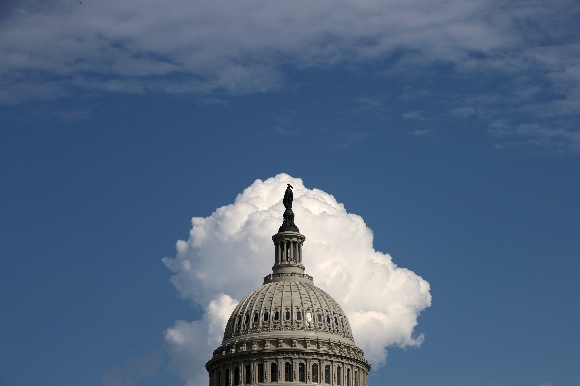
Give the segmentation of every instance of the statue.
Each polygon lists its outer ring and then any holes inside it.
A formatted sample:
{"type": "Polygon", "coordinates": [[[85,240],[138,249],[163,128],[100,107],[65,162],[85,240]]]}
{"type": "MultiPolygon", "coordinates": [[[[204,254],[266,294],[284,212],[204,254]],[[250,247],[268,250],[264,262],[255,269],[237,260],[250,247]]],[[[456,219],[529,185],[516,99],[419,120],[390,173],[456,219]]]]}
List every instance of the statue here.
{"type": "Polygon", "coordinates": [[[283,215],[284,220],[282,225],[279,229],[279,232],[289,231],[294,232],[299,232],[299,230],[294,223],[294,214],[292,210],[293,196],[292,185],[288,184],[284,194],[283,200],[283,204],[285,208],[285,211],[283,215]]]}
{"type": "Polygon", "coordinates": [[[287,184],[287,187],[284,196],[283,200],[283,204],[286,209],[292,209],[293,196],[293,192],[292,191],[293,187],[289,184],[287,184]]]}

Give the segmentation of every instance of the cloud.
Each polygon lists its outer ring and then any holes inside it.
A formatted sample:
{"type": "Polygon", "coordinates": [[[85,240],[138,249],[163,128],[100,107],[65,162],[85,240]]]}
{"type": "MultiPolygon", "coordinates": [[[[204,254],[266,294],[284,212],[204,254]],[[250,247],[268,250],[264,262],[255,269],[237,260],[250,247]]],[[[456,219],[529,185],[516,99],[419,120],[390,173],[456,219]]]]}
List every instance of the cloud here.
{"type": "MultiPolygon", "coordinates": [[[[580,110],[580,28],[577,22],[580,12],[580,4],[572,0],[513,2],[445,0],[363,0],[354,2],[349,0],[288,1],[248,0],[234,3],[224,0],[201,0],[193,2],[179,0],[127,2],[110,0],[86,1],[59,0],[46,3],[22,0],[3,4],[0,28],[0,104],[9,105],[31,100],[44,101],[75,96],[114,93],[143,93],[194,94],[197,99],[227,98],[235,95],[276,90],[289,86],[286,73],[300,85],[299,71],[313,68],[371,72],[405,85],[399,101],[431,98],[436,107],[425,115],[432,117],[445,106],[453,119],[476,118],[486,121],[502,119],[513,125],[540,123],[545,127],[562,127],[575,132],[580,110]],[[444,87],[438,87],[438,78],[450,80],[444,87]],[[557,126],[540,120],[559,120],[557,126]]],[[[369,97],[358,100],[358,112],[377,115],[381,120],[393,107],[369,97]]],[[[284,126],[274,128],[280,135],[293,134],[284,126]]],[[[412,111],[403,115],[405,119],[422,119],[412,111]]],[[[337,147],[346,148],[349,144],[343,140],[337,147]]]]}
{"type": "Polygon", "coordinates": [[[411,111],[403,114],[402,117],[406,120],[418,120],[422,121],[426,119],[423,116],[423,112],[421,111],[415,110],[417,111],[411,111]]]}
{"type": "Polygon", "coordinates": [[[417,347],[423,340],[423,336],[414,332],[420,312],[431,305],[430,284],[408,269],[396,266],[390,255],[374,250],[373,234],[361,217],[350,213],[332,195],[320,190],[306,188],[301,180],[284,174],[263,181],[257,180],[237,196],[234,203],[217,209],[211,216],[205,218],[193,217],[189,240],[177,242],[177,255],[173,258],[166,257],[162,260],[174,274],[171,280],[181,296],[203,307],[205,311],[202,320],[190,322],[179,321],[166,332],[165,338],[171,358],[171,367],[190,385],[200,384],[207,376],[203,365],[211,356],[211,352],[219,345],[227,319],[238,301],[262,284],[262,278],[270,272],[273,261],[273,245],[271,239],[281,223],[283,208],[281,201],[287,182],[294,186],[294,209],[297,224],[306,238],[304,246],[304,261],[306,272],[314,277],[315,284],[335,298],[349,317],[357,345],[364,350],[369,361],[376,367],[385,363],[388,346],[417,347]]]}
{"type": "Polygon", "coordinates": [[[0,76],[3,92],[0,99],[6,103],[23,99],[56,97],[80,90],[141,93],[149,91],[174,93],[223,91],[234,94],[272,90],[284,84],[284,68],[305,68],[377,62],[396,54],[404,58],[402,67],[413,62],[413,67],[443,62],[456,64],[460,71],[499,71],[512,73],[533,67],[565,76],[577,62],[578,54],[564,38],[577,31],[572,22],[578,8],[568,1],[535,2],[498,4],[492,1],[363,0],[359,1],[335,0],[273,2],[266,0],[250,0],[239,2],[220,0],[188,2],[180,0],[125,2],[111,0],[83,1],[58,0],[47,4],[30,1],[13,2],[7,9],[0,30],[0,76]],[[541,42],[545,50],[535,47],[541,42]]]}
{"type": "Polygon", "coordinates": [[[102,378],[102,386],[127,386],[136,384],[140,380],[154,375],[159,368],[163,365],[164,359],[161,351],[159,351],[147,356],[137,357],[131,359],[121,366],[110,369],[104,372],[102,378]]]}
{"type": "Polygon", "coordinates": [[[203,385],[207,384],[207,374],[203,366],[211,357],[212,351],[220,345],[228,318],[238,302],[226,294],[216,294],[214,299],[210,301],[201,320],[189,322],[181,320],[176,321],[173,327],[169,328],[165,331],[165,339],[167,351],[171,358],[169,369],[180,376],[190,386],[203,385]]]}
{"type": "Polygon", "coordinates": [[[558,152],[571,152],[580,154],[580,132],[559,127],[547,127],[537,123],[529,124],[523,124],[513,127],[501,121],[495,121],[490,124],[488,132],[498,139],[504,141],[504,145],[520,145],[523,143],[532,148],[543,151],[558,152]]]}

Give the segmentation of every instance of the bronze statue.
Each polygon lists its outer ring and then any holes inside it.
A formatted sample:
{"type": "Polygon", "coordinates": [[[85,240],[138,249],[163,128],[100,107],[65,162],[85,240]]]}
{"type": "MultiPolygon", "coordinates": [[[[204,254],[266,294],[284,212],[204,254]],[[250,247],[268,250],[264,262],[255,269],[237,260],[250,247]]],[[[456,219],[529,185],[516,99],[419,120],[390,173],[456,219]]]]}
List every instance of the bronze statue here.
{"type": "Polygon", "coordinates": [[[292,232],[299,232],[299,230],[294,223],[294,214],[292,210],[293,196],[292,185],[288,184],[286,189],[283,200],[283,204],[285,208],[285,211],[283,215],[284,220],[282,226],[279,228],[279,232],[291,231],[292,232]]]}
{"type": "Polygon", "coordinates": [[[292,209],[293,193],[292,191],[293,187],[289,184],[287,184],[287,187],[284,196],[283,200],[283,204],[286,209],[292,209]]]}

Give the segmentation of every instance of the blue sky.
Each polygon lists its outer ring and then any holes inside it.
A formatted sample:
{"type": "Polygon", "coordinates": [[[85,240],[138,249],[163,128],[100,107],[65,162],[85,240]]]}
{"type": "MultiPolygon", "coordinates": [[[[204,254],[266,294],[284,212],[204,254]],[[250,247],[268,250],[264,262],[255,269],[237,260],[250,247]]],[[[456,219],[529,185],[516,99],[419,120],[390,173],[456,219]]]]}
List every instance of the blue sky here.
{"type": "Polygon", "coordinates": [[[2,258],[0,273],[0,385],[183,385],[169,359],[163,333],[178,320],[199,320],[203,309],[180,297],[161,258],[175,256],[175,241],[188,238],[192,217],[208,217],[257,180],[286,173],[334,196],[350,212],[361,216],[373,232],[375,249],[391,255],[395,263],[423,277],[431,285],[432,305],[421,313],[414,333],[426,336],[420,348],[389,348],[387,364],[371,376],[370,385],[577,385],[580,378],[579,284],[580,230],[580,8],[577,2],[413,1],[209,1],[123,2],[82,0],[45,3],[21,0],[0,4],[0,250],[2,258]]]}

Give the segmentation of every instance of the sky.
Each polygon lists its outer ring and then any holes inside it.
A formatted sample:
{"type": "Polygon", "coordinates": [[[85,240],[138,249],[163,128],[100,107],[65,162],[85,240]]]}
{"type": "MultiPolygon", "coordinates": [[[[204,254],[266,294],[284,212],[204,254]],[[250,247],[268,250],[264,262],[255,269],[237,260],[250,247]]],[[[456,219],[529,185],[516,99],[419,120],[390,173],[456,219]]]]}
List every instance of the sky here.
{"type": "Polygon", "coordinates": [[[0,385],[116,386],[201,385],[203,352],[219,342],[219,327],[236,303],[271,271],[270,235],[276,233],[285,181],[296,183],[297,224],[306,236],[304,264],[318,285],[340,302],[353,325],[355,339],[373,363],[369,385],[503,385],[556,386],[577,385],[580,378],[580,283],[577,278],[580,267],[580,7],[577,1],[345,1],[186,1],[5,0],[0,7],[0,385]],[[364,316],[377,315],[376,343],[371,340],[364,316]],[[198,279],[219,267],[225,271],[214,280],[198,279]],[[227,279],[241,269],[244,274],[238,282],[227,279]],[[409,311],[397,318],[396,304],[409,311]],[[227,264],[230,251],[241,251],[227,264]],[[369,280],[373,268],[379,280],[369,280]],[[404,286],[392,285],[396,276],[404,286]]]}

